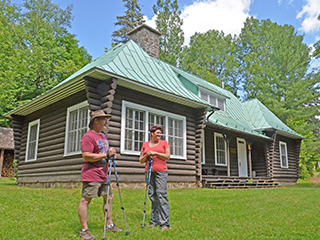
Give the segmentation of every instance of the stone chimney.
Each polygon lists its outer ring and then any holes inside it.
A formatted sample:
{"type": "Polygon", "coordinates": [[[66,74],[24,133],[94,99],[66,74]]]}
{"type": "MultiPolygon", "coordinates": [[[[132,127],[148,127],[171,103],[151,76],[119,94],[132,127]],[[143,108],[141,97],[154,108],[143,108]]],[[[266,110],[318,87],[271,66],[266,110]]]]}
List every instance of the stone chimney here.
{"type": "Polygon", "coordinates": [[[127,34],[130,38],[132,40],[140,45],[144,51],[150,55],[152,57],[159,59],[159,46],[160,48],[159,42],[159,38],[161,34],[160,32],[152,28],[145,24],[142,24],[136,28],[127,33],[127,34]]]}

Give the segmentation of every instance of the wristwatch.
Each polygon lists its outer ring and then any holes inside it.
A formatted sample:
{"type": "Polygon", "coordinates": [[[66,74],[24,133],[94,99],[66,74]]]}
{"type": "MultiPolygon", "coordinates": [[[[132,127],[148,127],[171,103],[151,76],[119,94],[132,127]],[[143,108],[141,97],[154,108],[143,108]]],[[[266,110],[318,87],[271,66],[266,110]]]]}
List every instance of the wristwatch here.
{"type": "Polygon", "coordinates": [[[110,159],[109,154],[109,150],[106,151],[106,157],[108,161],[110,159]]]}

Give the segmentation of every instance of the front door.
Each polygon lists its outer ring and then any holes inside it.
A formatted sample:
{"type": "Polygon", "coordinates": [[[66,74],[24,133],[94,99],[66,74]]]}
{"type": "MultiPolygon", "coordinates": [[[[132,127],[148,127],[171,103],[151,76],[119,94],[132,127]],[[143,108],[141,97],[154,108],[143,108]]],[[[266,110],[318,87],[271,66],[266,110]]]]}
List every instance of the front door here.
{"type": "Polygon", "coordinates": [[[247,156],[247,149],[246,142],[245,140],[241,138],[237,138],[238,161],[239,177],[248,177],[247,156]]]}

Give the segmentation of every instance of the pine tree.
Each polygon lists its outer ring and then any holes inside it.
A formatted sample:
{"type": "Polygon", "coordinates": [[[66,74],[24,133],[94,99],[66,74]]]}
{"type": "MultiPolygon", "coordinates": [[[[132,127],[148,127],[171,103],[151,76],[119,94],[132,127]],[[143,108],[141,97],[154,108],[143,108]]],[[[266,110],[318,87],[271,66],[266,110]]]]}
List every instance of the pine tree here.
{"type": "Polygon", "coordinates": [[[128,41],[129,39],[127,35],[127,33],[131,30],[144,23],[145,21],[141,12],[141,8],[139,4],[138,5],[138,0],[122,0],[125,4],[125,10],[126,8],[125,15],[123,16],[117,16],[117,21],[114,26],[118,26],[122,27],[118,30],[114,31],[112,35],[114,43],[118,44],[119,43],[124,43],[128,41]]]}
{"type": "Polygon", "coordinates": [[[178,5],[177,0],[172,1],[170,0],[158,0],[155,6],[153,6],[153,10],[157,17],[156,22],[157,30],[162,34],[160,37],[160,59],[169,63],[175,66],[177,65],[182,51],[182,47],[184,40],[184,34],[182,29],[183,21],[181,17],[181,11],[178,10],[178,5]]]}

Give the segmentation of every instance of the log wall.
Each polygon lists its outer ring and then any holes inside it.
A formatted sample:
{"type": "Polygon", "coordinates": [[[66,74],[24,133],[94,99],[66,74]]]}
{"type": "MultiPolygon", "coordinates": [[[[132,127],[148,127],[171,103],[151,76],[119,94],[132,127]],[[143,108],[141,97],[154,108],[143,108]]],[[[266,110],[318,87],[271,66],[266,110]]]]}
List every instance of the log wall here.
{"type": "Polygon", "coordinates": [[[255,141],[255,142],[252,143],[252,149],[251,153],[252,161],[252,171],[255,171],[256,177],[266,177],[267,175],[266,167],[265,148],[265,143],[255,141]]]}
{"type": "Polygon", "coordinates": [[[13,131],[14,137],[14,157],[16,161],[17,159],[17,163],[19,163],[20,159],[21,146],[22,140],[22,130],[24,119],[23,117],[16,115],[11,115],[11,119],[13,131]]]}
{"type": "Polygon", "coordinates": [[[299,156],[301,140],[296,140],[286,137],[279,135],[278,134],[275,138],[274,150],[273,154],[272,165],[273,166],[272,171],[272,179],[276,181],[285,182],[296,182],[299,177],[299,156]],[[280,156],[279,141],[284,142],[285,142],[287,146],[288,168],[282,168],[281,165],[280,160],[280,156]]]}
{"type": "MultiPolygon", "coordinates": [[[[115,93],[112,105],[112,117],[109,121],[109,126],[107,136],[111,146],[115,147],[116,151],[120,152],[121,117],[122,107],[122,102],[123,100],[168,112],[181,115],[186,116],[187,132],[187,160],[175,159],[172,158],[167,161],[168,171],[168,182],[195,182],[200,179],[201,167],[201,136],[204,122],[205,112],[204,110],[197,110],[178,104],[154,97],[148,94],[140,93],[119,86],[115,89],[115,93]]],[[[119,167],[118,174],[119,172],[120,181],[131,182],[144,182],[144,165],[140,164],[139,160],[139,156],[135,155],[119,154],[117,158],[117,162],[119,167]]]]}
{"type": "Polygon", "coordinates": [[[29,115],[24,118],[21,137],[21,146],[19,166],[18,182],[21,183],[61,182],[80,181],[80,173],[82,165],[82,159],[81,154],[67,157],[64,157],[64,148],[66,124],[67,108],[86,100],[86,94],[84,90],[67,98],[29,115]],[[25,161],[25,160],[28,126],[29,122],[36,120],[36,119],[40,119],[40,123],[39,138],[37,160],[33,161],[25,161]]]}
{"type": "MultiPolygon", "coordinates": [[[[195,109],[154,97],[150,95],[130,90],[117,85],[117,79],[111,79],[104,82],[96,79],[85,77],[86,90],[73,95],[57,103],[47,107],[23,118],[15,118],[16,124],[16,129],[20,130],[21,135],[17,135],[17,140],[21,147],[18,152],[20,157],[18,182],[22,185],[26,185],[30,183],[46,183],[42,186],[56,186],[55,182],[79,182],[81,178],[82,158],[80,154],[64,157],[64,148],[66,124],[67,108],[86,100],[88,101],[90,111],[101,109],[108,113],[112,114],[106,134],[111,146],[115,147],[116,151],[120,152],[122,101],[124,100],[180,115],[186,116],[187,128],[187,160],[175,159],[170,159],[167,163],[169,171],[168,183],[194,183],[201,178],[201,153],[202,133],[206,111],[203,109],[195,109]],[[28,125],[28,123],[40,118],[40,126],[37,161],[25,161],[28,125]]],[[[137,155],[118,154],[117,163],[117,170],[120,182],[130,183],[144,182],[144,166],[139,161],[137,155]]],[[[114,175],[112,175],[112,181],[114,181],[114,175]]]]}
{"type": "MultiPolygon", "coordinates": [[[[205,159],[206,161],[204,165],[202,165],[203,171],[202,172],[207,175],[216,175],[227,176],[227,166],[219,166],[215,165],[214,139],[214,132],[219,133],[224,135],[228,138],[230,138],[229,146],[230,164],[230,176],[239,176],[238,162],[237,149],[237,137],[245,139],[249,137],[242,135],[236,135],[233,133],[228,132],[224,132],[211,126],[207,126],[205,129],[205,159]]],[[[256,172],[256,176],[266,177],[266,168],[265,147],[265,143],[256,140],[252,142],[251,152],[252,170],[256,172]]],[[[248,162],[248,177],[249,175],[249,160],[248,162]]],[[[247,156],[249,156],[249,153],[247,149],[247,156]]]]}

